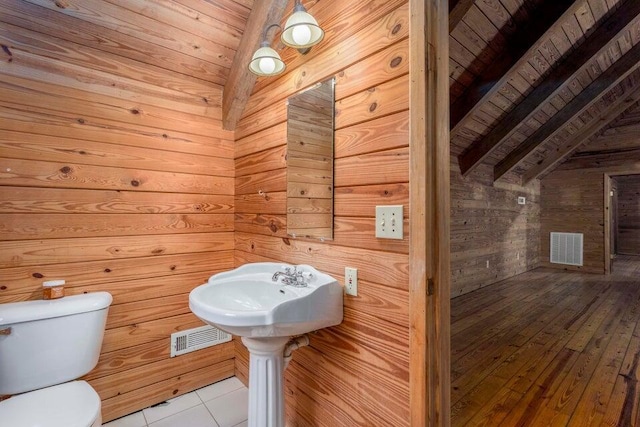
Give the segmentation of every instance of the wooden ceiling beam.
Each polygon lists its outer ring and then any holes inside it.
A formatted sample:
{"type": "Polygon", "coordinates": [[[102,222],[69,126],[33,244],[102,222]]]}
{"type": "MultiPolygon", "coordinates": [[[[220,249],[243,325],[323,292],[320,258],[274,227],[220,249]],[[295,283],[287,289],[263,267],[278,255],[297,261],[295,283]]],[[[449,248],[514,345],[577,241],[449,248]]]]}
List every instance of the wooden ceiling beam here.
{"type": "Polygon", "coordinates": [[[522,180],[524,186],[535,179],[546,175],[558,166],[589,141],[593,136],[611,123],[611,122],[631,108],[640,100],[640,88],[636,88],[634,92],[625,96],[620,96],[611,104],[594,120],[582,128],[568,140],[562,143],[558,150],[546,156],[543,162],[529,169],[523,176],[522,180]]]}
{"type": "Polygon", "coordinates": [[[449,5],[449,33],[452,33],[453,31],[462,20],[468,11],[474,4],[475,0],[450,0],[449,5]]]}
{"type": "Polygon", "coordinates": [[[569,79],[579,71],[596,55],[607,46],[609,42],[627,28],[637,17],[640,13],[640,1],[634,0],[627,0],[579,46],[563,60],[548,75],[526,98],[505,116],[486,136],[475,142],[463,153],[459,157],[459,162],[462,174],[466,176],[485,159],[506,139],[513,133],[520,124],[530,118],[545,101],[556,94],[569,79]]]}
{"type": "MultiPolygon", "coordinates": [[[[258,47],[262,40],[264,29],[271,24],[279,24],[283,16],[288,0],[262,0],[255,1],[238,48],[235,54],[223,92],[222,108],[223,126],[224,130],[234,130],[242,114],[258,77],[249,71],[248,65],[253,54],[258,47]]],[[[271,38],[275,31],[271,31],[271,38]]]]}
{"type": "Polygon", "coordinates": [[[507,80],[508,71],[518,68],[532,55],[528,53],[538,50],[545,41],[542,37],[555,26],[557,21],[565,14],[575,13],[581,1],[569,0],[543,0],[533,16],[526,24],[519,27],[515,33],[507,38],[508,43],[505,50],[484,70],[451,106],[450,127],[453,136],[458,132],[462,123],[473,113],[478,106],[491,97],[502,87],[507,80]]]}
{"type": "Polygon", "coordinates": [[[612,175],[623,175],[640,174],[640,147],[635,146],[624,150],[599,150],[586,152],[582,151],[577,153],[559,167],[558,170],[574,170],[595,169],[606,170],[607,174],[612,175]]]}
{"type": "Polygon", "coordinates": [[[495,166],[494,171],[494,182],[510,171],[533,151],[548,139],[552,137],[568,123],[573,120],[600,99],[602,95],[614,87],[640,66],[640,43],[633,47],[582,91],[561,110],[553,116],[495,166]]]}

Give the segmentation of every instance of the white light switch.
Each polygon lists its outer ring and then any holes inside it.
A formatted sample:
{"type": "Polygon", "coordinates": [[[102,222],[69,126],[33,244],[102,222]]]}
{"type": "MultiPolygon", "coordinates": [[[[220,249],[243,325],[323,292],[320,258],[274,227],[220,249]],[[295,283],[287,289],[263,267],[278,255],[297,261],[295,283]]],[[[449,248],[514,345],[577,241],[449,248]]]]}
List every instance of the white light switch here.
{"type": "Polygon", "coordinates": [[[391,206],[376,206],[376,238],[397,239],[403,239],[403,205],[393,205],[391,206]]]}

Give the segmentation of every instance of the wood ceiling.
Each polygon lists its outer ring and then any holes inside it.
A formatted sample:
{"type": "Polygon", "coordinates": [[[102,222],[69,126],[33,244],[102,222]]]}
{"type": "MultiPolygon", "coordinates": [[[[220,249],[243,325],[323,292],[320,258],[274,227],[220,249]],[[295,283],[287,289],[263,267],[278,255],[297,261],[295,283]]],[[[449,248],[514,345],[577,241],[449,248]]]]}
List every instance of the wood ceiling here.
{"type": "MultiPolygon", "coordinates": [[[[568,159],[610,123],[640,101],[640,17],[640,1],[631,0],[450,0],[450,53],[452,154],[457,155],[461,173],[467,176],[481,164],[492,166],[495,180],[502,179],[519,183],[527,183],[546,174],[568,159]]],[[[639,150],[637,142],[630,150],[639,150]]]]}
{"type": "Polygon", "coordinates": [[[573,153],[568,160],[560,165],[557,169],[577,169],[607,167],[613,172],[625,172],[627,167],[618,165],[627,165],[631,162],[640,164],[640,152],[638,138],[640,134],[640,103],[635,103],[600,131],[596,133],[587,141],[581,145],[576,147],[573,153]]]}
{"type": "MultiPolygon", "coordinates": [[[[544,176],[570,157],[611,122],[640,100],[640,70],[640,0],[450,0],[451,149],[459,162],[461,174],[468,175],[481,164],[493,168],[495,178],[523,184],[544,176]]],[[[191,102],[203,104],[208,116],[220,121],[228,129],[234,127],[255,84],[255,78],[246,72],[246,64],[259,41],[266,22],[279,22],[293,3],[288,0],[260,1],[246,0],[4,0],[0,4],[0,43],[13,49],[84,65],[90,63],[97,70],[187,93],[199,97],[191,102]],[[17,37],[17,28],[28,29],[30,36],[17,37]],[[68,48],[68,41],[83,47],[75,50],[68,48]]],[[[316,0],[304,1],[312,12],[316,0]]]]}
{"type": "Polygon", "coordinates": [[[0,4],[0,58],[14,63],[2,71],[11,74],[11,78],[47,81],[65,87],[81,88],[86,94],[95,93],[130,102],[132,112],[138,111],[149,114],[157,108],[164,108],[196,115],[218,129],[222,127],[223,90],[228,81],[236,52],[241,46],[244,32],[253,7],[253,0],[3,0],[0,4]]]}
{"type": "Polygon", "coordinates": [[[11,32],[12,28],[20,27],[134,60],[166,70],[170,75],[175,73],[209,83],[220,90],[226,83],[235,53],[239,45],[254,0],[218,0],[212,1],[190,0],[4,0],[0,3],[0,14],[4,31],[11,32]]]}

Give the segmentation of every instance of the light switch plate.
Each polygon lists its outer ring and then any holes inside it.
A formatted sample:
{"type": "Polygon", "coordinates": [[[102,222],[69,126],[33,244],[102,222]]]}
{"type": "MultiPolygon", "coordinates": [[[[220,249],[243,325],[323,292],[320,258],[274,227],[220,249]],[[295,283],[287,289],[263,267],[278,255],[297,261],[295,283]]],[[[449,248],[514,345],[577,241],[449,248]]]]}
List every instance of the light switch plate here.
{"type": "Polygon", "coordinates": [[[376,206],[376,238],[397,239],[403,239],[403,205],[392,205],[390,206],[376,206]]]}
{"type": "Polygon", "coordinates": [[[518,204],[521,205],[525,205],[526,203],[526,198],[522,196],[519,196],[517,200],[518,204]]]}

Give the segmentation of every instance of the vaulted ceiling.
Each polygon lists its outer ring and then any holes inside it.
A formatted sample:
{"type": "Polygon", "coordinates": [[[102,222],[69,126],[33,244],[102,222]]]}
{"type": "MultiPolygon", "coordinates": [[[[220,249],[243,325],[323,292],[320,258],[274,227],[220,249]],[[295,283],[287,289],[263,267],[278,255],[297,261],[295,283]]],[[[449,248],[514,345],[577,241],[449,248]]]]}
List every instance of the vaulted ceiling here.
{"type": "MultiPolygon", "coordinates": [[[[451,142],[452,152],[458,159],[461,174],[469,175],[480,165],[488,165],[493,168],[494,178],[526,183],[543,176],[571,157],[582,155],[577,152],[619,116],[632,109],[640,98],[640,2],[632,0],[450,0],[450,26],[451,142]]],[[[640,150],[637,143],[629,149],[640,150]]]]}
{"type": "Polygon", "coordinates": [[[0,84],[17,96],[28,87],[33,91],[37,80],[54,84],[41,89],[47,91],[54,87],[64,94],[81,98],[92,93],[111,98],[102,100],[120,110],[127,108],[134,114],[148,115],[160,108],[164,112],[177,111],[219,130],[222,126],[222,98],[237,51],[241,46],[253,7],[252,0],[3,0],[0,4],[0,60],[12,63],[1,71],[6,76],[0,84]]]}
{"type": "MultiPolygon", "coordinates": [[[[235,53],[239,46],[254,0],[158,0],[148,1],[126,0],[3,0],[0,4],[0,16],[3,34],[10,39],[11,34],[19,34],[18,27],[91,47],[103,52],[135,60],[148,65],[209,83],[220,90],[226,83],[235,53]]],[[[43,44],[32,40],[35,45],[43,44]]]]}
{"type": "MultiPolygon", "coordinates": [[[[640,120],[640,116],[624,112],[636,108],[640,97],[640,0],[450,0],[450,52],[451,148],[463,175],[469,175],[480,166],[493,168],[495,179],[526,183],[543,176],[573,156],[583,156],[585,144],[610,131],[609,124],[622,116],[640,120]]],[[[4,0],[0,4],[0,42],[24,53],[61,58],[70,63],[92,63],[95,69],[155,84],[166,75],[163,87],[198,94],[212,116],[229,128],[234,128],[256,79],[247,74],[246,65],[261,36],[266,22],[279,22],[293,2],[288,0],[4,0]],[[65,47],[68,40],[84,47],[74,52],[65,47]],[[136,63],[145,65],[145,74],[137,74],[136,63]]],[[[312,11],[317,0],[302,1],[312,11]]],[[[639,149],[630,141],[625,151],[639,149]]]]}

